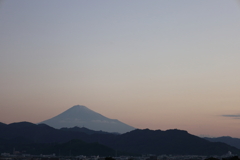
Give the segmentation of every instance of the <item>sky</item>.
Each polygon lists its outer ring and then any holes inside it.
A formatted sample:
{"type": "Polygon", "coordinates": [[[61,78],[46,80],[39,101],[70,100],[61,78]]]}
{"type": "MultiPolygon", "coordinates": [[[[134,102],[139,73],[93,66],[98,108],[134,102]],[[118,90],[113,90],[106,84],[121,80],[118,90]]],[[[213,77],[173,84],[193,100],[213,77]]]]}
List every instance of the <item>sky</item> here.
{"type": "Polygon", "coordinates": [[[240,138],[240,14],[240,2],[236,0],[183,0],[179,1],[157,0],[146,1],[142,0],[90,0],[72,1],[56,0],[49,1],[45,0],[38,1],[24,0],[19,1],[11,0],[0,0],[0,122],[9,123],[24,121],[37,123],[53,117],[75,105],[82,105],[109,118],[115,119],[137,128],[143,129],[147,128],[155,130],[179,129],[186,130],[192,134],[202,136],[230,136],[240,138]]]}

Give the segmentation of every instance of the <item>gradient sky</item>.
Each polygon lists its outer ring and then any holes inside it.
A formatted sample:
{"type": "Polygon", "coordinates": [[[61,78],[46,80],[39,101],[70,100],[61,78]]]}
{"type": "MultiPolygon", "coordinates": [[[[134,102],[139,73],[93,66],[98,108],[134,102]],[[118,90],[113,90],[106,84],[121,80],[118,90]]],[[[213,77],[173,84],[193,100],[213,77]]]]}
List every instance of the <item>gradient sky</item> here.
{"type": "Polygon", "coordinates": [[[36,123],[50,118],[66,110],[74,105],[83,105],[109,118],[117,119],[137,128],[159,129],[163,130],[175,128],[185,130],[195,135],[240,137],[240,3],[236,0],[183,0],[179,1],[157,0],[117,0],[84,0],[80,1],[48,0],[35,1],[29,0],[9,0],[0,2],[0,122],[7,123],[26,121],[36,123]]]}

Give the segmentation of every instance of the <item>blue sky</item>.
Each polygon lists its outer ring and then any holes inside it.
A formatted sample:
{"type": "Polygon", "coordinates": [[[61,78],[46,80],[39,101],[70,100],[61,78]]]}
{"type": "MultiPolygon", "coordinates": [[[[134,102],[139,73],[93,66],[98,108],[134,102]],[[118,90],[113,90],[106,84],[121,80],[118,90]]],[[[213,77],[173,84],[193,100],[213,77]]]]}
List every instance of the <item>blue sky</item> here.
{"type": "Polygon", "coordinates": [[[33,1],[27,0],[17,1],[9,0],[0,2],[0,98],[0,121],[6,123],[21,121],[30,121],[36,123],[52,117],[76,104],[83,105],[110,118],[116,119],[138,128],[163,129],[177,128],[187,130],[191,133],[198,135],[202,134],[214,136],[227,135],[239,137],[239,119],[233,117],[239,115],[240,95],[240,31],[240,3],[236,0],[218,0],[204,1],[200,0],[162,1],[125,0],[121,1],[102,0],[84,1],[33,1]]]}

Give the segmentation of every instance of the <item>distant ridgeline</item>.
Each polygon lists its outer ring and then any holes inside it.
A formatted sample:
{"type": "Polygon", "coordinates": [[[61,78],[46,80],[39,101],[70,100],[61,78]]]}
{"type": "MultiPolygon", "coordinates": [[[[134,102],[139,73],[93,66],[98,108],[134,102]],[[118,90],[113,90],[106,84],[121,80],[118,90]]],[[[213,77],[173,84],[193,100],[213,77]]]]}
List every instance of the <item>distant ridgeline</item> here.
{"type": "Polygon", "coordinates": [[[0,123],[0,153],[12,153],[14,147],[19,153],[28,154],[49,154],[64,155],[68,156],[70,150],[72,155],[88,155],[111,156],[116,156],[116,150],[118,155],[130,155],[151,154],[160,155],[164,154],[179,155],[224,155],[230,151],[234,154],[240,154],[240,150],[236,148],[220,142],[211,142],[202,138],[190,134],[186,131],[180,130],[169,130],[165,131],[144,129],[144,130],[137,129],[123,134],[115,134],[99,131],[95,131],[85,128],[80,128],[76,127],[72,128],[68,128],[56,129],[45,124],[35,124],[27,122],[21,122],[17,123],[8,124],[0,123]]]}
{"type": "Polygon", "coordinates": [[[240,149],[240,139],[238,138],[234,138],[227,136],[224,136],[222,137],[211,138],[205,137],[203,138],[212,142],[220,142],[225,143],[229,145],[233,146],[239,149],[240,149]]]}

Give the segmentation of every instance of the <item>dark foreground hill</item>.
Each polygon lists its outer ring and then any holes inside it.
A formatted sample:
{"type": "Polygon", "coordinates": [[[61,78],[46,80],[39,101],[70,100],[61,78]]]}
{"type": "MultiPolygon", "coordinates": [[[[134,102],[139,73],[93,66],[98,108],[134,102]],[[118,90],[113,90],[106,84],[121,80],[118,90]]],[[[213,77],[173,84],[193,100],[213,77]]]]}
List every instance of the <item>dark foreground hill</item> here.
{"type": "Polygon", "coordinates": [[[27,154],[38,155],[42,154],[45,155],[50,155],[54,154],[58,156],[71,156],[84,155],[89,156],[93,155],[106,156],[114,156],[115,154],[115,150],[111,148],[98,143],[87,143],[82,141],[78,139],[75,139],[65,143],[7,143],[3,143],[0,139],[1,146],[0,150],[3,154],[3,151],[9,153],[13,152],[13,148],[18,151],[19,151],[23,154],[27,154]]]}
{"type": "Polygon", "coordinates": [[[120,133],[112,132],[112,133],[101,131],[94,131],[84,127],[79,128],[81,127],[66,128],[65,126],[65,128],[61,128],[60,130],[65,131],[70,131],[74,132],[85,133],[90,135],[95,134],[118,134],[120,133]]]}
{"type": "Polygon", "coordinates": [[[0,126],[0,138],[2,139],[6,139],[10,142],[15,142],[17,138],[18,140],[16,141],[26,141],[30,143],[54,143],[56,142],[61,143],[70,141],[72,139],[87,138],[88,136],[86,133],[72,132],[71,131],[67,132],[56,129],[44,124],[39,124],[37,125],[32,123],[26,122],[20,122],[18,123],[13,123],[8,125],[0,126]]]}
{"type": "Polygon", "coordinates": [[[226,154],[229,150],[233,153],[240,154],[239,150],[234,147],[218,142],[212,143],[206,140],[190,134],[186,131],[176,130],[177,129],[164,131],[158,130],[154,131],[149,129],[141,130],[138,129],[131,132],[115,137],[115,140],[110,142],[107,145],[105,142],[105,145],[124,151],[136,153],[147,154],[151,153],[152,154],[164,154],[187,155],[221,155],[226,154]]]}
{"type": "MultiPolygon", "coordinates": [[[[38,124],[38,125],[27,122],[20,122],[7,125],[2,123],[0,126],[0,152],[10,152],[5,149],[15,147],[16,150],[27,151],[32,154],[41,151],[41,153],[49,153],[59,151],[63,154],[67,154],[75,148],[70,149],[69,144],[74,144],[74,148],[80,147],[87,148],[90,144],[94,146],[93,148],[99,148],[95,150],[100,152],[91,152],[92,155],[101,155],[108,153],[107,157],[113,150],[124,155],[129,155],[129,153],[140,154],[154,154],[159,155],[163,154],[182,155],[222,155],[230,151],[234,154],[240,154],[240,150],[236,148],[220,142],[210,142],[202,138],[190,134],[186,131],[178,130],[169,130],[165,131],[157,130],[156,131],[147,129],[143,130],[137,129],[133,131],[118,135],[87,130],[89,134],[81,132],[81,128],[65,129],[56,129],[43,124],[38,124]],[[26,149],[28,148],[36,148],[35,151],[26,149]],[[80,141],[70,141],[74,139],[82,140],[80,141]],[[43,145],[46,150],[41,150],[43,145]],[[100,151],[100,147],[105,150],[100,151]],[[66,147],[66,151],[62,150],[66,147]]],[[[91,154],[86,152],[85,151],[84,155],[91,154]]]]}

